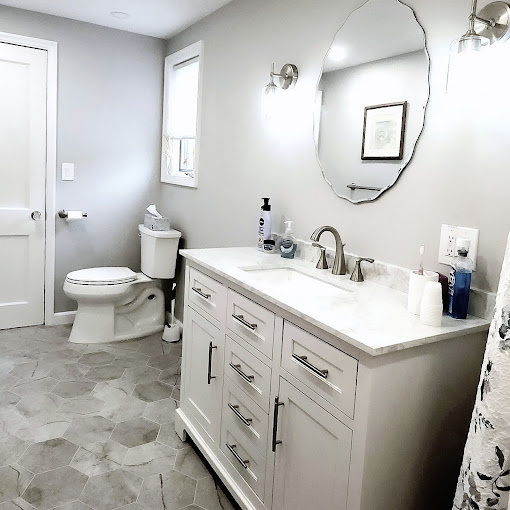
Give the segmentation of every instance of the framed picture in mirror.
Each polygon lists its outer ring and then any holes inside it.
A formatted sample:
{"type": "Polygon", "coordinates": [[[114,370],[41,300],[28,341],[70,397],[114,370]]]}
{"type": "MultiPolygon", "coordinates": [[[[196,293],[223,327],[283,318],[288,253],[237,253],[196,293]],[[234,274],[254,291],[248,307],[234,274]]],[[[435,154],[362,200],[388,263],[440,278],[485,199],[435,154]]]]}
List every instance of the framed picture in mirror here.
{"type": "Polygon", "coordinates": [[[405,126],[406,122],[407,105],[407,101],[402,102],[385,104],[365,107],[364,118],[363,136],[361,158],[363,160],[402,160],[404,155],[405,126]]]}

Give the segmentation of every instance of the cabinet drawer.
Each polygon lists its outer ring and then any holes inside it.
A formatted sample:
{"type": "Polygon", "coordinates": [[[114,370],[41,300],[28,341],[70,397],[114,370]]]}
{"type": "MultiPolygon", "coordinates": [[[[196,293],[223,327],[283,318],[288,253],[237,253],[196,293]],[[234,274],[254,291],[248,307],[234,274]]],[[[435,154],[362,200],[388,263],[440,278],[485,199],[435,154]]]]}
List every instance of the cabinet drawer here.
{"type": "Polygon", "coordinates": [[[224,420],[222,427],[220,449],[233,467],[242,477],[260,499],[264,500],[264,490],[266,459],[247,439],[244,435],[231,425],[230,420],[224,420]]]}
{"type": "Polygon", "coordinates": [[[254,445],[264,457],[267,445],[268,421],[268,414],[237,386],[229,377],[225,377],[224,381],[223,396],[223,409],[222,414],[223,420],[227,419],[231,421],[232,427],[240,432],[254,444],[254,445]]]}
{"type": "Polygon", "coordinates": [[[356,391],[358,361],[320,339],[286,321],[284,329],[281,366],[286,370],[348,416],[353,419],[356,391]]]}
{"type": "Polygon", "coordinates": [[[251,345],[264,354],[269,358],[272,358],[273,340],[275,318],[275,314],[247,298],[228,288],[227,323],[228,328],[237,334],[251,345]]]}
{"type": "Polygon", "coordinates": [[[269,412],[271,369],[240,345],[227,334],[225,348],[225,361],[224,370],[226,375],[234,382],[266,412],[269,412]]]}
{"type": "Polygon", "coordinates": [[[223,322],[225,317],[227,290],[222,284],[191,267],[189,273],[190,277],[188,293],[188,297],[189,301],[201,309],[220,322],[223,322]]]}

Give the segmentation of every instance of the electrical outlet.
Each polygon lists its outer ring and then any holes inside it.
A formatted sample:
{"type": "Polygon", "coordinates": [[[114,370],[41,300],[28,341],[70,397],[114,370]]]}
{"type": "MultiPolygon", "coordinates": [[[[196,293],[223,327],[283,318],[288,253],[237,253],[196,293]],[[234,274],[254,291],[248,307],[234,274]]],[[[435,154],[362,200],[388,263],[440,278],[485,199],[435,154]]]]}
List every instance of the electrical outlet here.
{"type": "Polygon", "coordinates": [[[457,238],[466,238],[471,240],[471,246],[467,257],[472,260],[474,269],[476,269],[476,263],[479,235],[479,230],[470,228],[447,225],[442,225],[441,230],[439,253],[439,262],[450,266],[456,254],[455,251],[456,242],[457,238]]]}

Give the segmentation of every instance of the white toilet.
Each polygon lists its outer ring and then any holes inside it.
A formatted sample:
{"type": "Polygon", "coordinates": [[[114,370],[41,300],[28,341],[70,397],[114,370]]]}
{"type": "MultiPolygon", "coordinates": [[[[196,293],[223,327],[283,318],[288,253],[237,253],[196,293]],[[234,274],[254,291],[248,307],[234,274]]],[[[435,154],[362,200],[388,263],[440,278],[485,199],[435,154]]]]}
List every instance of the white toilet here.
{"type": "Polygon", "coordinates": [[[181,233],[175,230],[163,231],[153,231],[139,224],[141,240],[141,273],[136,273],[126,267],[105,267],[84,269],[72,272],[67,275],[63,289],[67,296],[77,301],[78,306],[69,341],[73,343],[103,343],[138,338],[163,331],[165,319],[164,295],[159,281],[153,279],[169,279],[174,277],[176,264],[178,245],[181,233]]]}

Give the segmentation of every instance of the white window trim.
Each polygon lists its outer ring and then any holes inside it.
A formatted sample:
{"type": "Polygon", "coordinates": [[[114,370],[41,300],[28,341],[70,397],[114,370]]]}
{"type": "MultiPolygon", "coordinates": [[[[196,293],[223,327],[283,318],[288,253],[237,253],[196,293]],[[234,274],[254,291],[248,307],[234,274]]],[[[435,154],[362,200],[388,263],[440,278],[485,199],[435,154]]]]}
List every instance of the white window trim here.
{"type": "Polygon", "coordinates": [[[203,41],[199,41],[191,45],[166,57],[165,60],[164,83],[163,120],[161,160],[161,182],[171,184],[194,188],[198,188],[198,181],[200,161],[201,118],[202,97],[203,75],[203,61],[204,45],[203,41]],[[186,176],[169,175],[167,171],[166,158],[163,151],[165,141],[163,136],[167,131],[169,88],[170,80],[169,76],[175,65],[179,64],[195,57],[199,57],[199,77],[198,94],[197,117],[197,126],[195,148],[195,162],[194,177],[186,176]]]}

